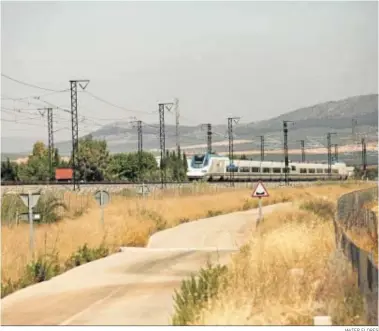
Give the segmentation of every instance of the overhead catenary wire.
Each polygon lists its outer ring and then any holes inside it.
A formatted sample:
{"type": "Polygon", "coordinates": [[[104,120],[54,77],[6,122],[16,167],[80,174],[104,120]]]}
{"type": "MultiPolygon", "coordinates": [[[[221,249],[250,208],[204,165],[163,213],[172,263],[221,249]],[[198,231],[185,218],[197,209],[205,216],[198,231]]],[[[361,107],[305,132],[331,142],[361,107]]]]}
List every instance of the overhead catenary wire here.
{"type": "Polygon", "coordinates": [[[106,104],[115,108],[129,112],[138,113],[143,113],[151,115],[158,113],[155,111],[150,111],[134,110],[123,107],[120,106],[106,100],[92,93],[87,90],[86,90],[82,92],[89,95],[93,98],[106,104]]]}
{"type": "Polygon", "coordinates": [[[66,89],[58,90],[41,87],[30,83],[13,78],[8,75],[1,73],[1,76],[10,80],[18,83],[23,85],[38,89],[53,92],[61,92],[68,89],[66,89]]]}

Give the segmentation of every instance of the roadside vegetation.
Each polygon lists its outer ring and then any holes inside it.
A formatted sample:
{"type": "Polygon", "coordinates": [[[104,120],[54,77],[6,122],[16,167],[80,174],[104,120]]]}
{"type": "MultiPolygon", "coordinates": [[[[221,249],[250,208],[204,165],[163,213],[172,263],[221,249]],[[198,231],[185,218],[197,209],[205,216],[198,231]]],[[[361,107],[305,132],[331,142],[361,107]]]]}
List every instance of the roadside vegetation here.
{"type": "MultiPolygon", "coordinates": [[[[159,180],[159,169],[155,158],[153,154],[148,152],[142,152],[141,157],[136,153],[122,153],[110,154],[106,141],[92,138],[91,134],[79,140],[79,158],[78,162],[79,166],[77,173],[78,179],[88,182],[92,181],[113,180],[123,180],[133,182],[137,181],[138,178],[147,181],[154,181],[159,180]]],[[[7,159],[1,163],[1,177],[2,181],[45,181],[55,178],[50,178],[49,169],[48,149],[43,142],[36,142],[33,146],[32,152],[29,156],[26,163],[18,164],[7,159]]],[[[184,152],[179,155],[174,151],[170,152],[167,150],[165,159],[162,165],[166,170],[167,179],[180,182],[186,180],[187,164],[187,158],[184,152]]],[[[53,171],[57,168],[71,167],[71,160],[65,161],[60,155],[58,149],[53,150],[53,171]]]]}
{"type": "MultiPolygon", "coordinates": [[[[33,283],[45,280],[71,268],[118,251],[120,246],[145,246],[150,236],[155,232],[197,219],[257,207],[258,202],[250,197],[252,189],[223,188],[202,184],[175,190],[169,190],[144,198],[137,197],[132,192],[112,194],[111,202],[105,206],[104,225],[100,223],[100,209],[91,195],[67,192],[59,199],[41,198],[51,216],[35,224],[35,257],[31,256],[29,249],[29,227],[27,223],[11,221],[10,215],[7,222],[2,223],[2,296],[33,283]]],[[[270,197],[263,200],[263,205],[296,200],[313,196],[336,196],[355,188],[358,184],[353,182],[342,185],[323,185],[310,187],[284,188],[270,189],[270,197]]],[[[9,215],[11,208],[2,200],[2,211],[7,210],[9,215]]],[[[8,202],[14,205],[17,203],[9,198],[8,202]]],[[[363,188],[368,184],[360,184],[363,188]]]]}
{"type": "Polygon", "coordinates": [[[364,314],[363,300],[357,285],[357,276],[342,252],[336,251],[333,218],[336,208],[336,201],[340,195],[357,187],[343,188],[330,186],[305,189],[291,205],[268,215],[256,230],[252,231],[249,243],[244,246],[233,256],[232,261],[220,274],[220,266],[208,266],[208,270],[202,270],[201,277],[193,277],[184,281],[179,292],[174,294],[175,310],[172,321],[173,325],[313,325],[313,317],[319,315],[328,315],[332,317],[333,325],[366,325],[364,314]],[[213,275],[219,273],[215,282],[215,277],[210,277],[211,281],[205,287],[211,295],[198,298],[198,286],[189,287],[197,278],[199,283],[207,278],[207,274],[213,275]]]}

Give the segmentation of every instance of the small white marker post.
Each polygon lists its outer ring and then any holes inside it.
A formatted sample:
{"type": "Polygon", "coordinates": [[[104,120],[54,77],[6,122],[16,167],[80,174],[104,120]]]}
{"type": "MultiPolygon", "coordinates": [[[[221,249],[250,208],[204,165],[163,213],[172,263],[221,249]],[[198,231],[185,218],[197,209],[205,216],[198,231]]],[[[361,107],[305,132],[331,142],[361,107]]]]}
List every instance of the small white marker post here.
{"type": "Polygon", "coordinates": [[[268,191],[267,190],[261,181],[259,181],[253,191],[252,196],[252,197],[259,198],[259,213],[257,221],[257,226],[263,218],[262,209],[262,197],[269,197],[268,191]]]}
{"type": "Polygon", "coordinates": [[[100,220],[103,227],[104,225],[104,206],[109,203],[110,199],[110,196],[108,192],[104,190],[98,190],[94,195],[95,199],[98,203],[100,205],[101,213],[101,218],[100,220]]]}

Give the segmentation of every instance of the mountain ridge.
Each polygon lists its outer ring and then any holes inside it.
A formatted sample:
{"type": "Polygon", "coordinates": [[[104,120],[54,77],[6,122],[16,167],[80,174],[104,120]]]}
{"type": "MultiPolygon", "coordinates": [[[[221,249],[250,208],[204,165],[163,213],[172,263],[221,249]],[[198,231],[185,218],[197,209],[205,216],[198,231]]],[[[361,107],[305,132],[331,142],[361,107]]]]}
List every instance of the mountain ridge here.
{"type": "MultiPolygon", "coordinates": [[[[294,125],[289,125],[289,148],[298,148],[298,140],[304,139],[309,147],[319,147],[326,144],[326,133],[332,130],[338,134],[333,138],[335,143],[342,145],[352,140],[352,119],[357,119],[356,134],[367,133],[367,140],[377,140],[378,114],[378,94],[355,95],[342,99],[329,101],[297,109],[266,120],[234,125],[235,150],[242,150],[259,148],[259,140],[256,136],[265,135],[265,144],[267,149],[282,147],[283,134],[282,129],[282,120],[295,121],[294,125]],[[245,143],[238,144],[238,140],[245,140],[245,143]]],[[[94,138],[107,140],[111,153],[136,151],[137,146],[137,136],[136,129],[131,127],[130,122],[118,122],[105,125],[91,133],[94,138]]],[[[192,145],[199,145],[206,146],[206,130],[202,129],[200,125],[180,125],[180,140],[182,149],[192,145]]],[[[143,136],[144,150],[159,150],[159,124],[148,124],[143,127],[143,136]]],[[[221,142],[227,140],[227,125],[213,125],[213,142],[221,142]]],[[[176,143],[175,134],[175,125],[165,124],[166,136],[166,149],[174,148],[176,143]]],[[[68,155],[71,150],[71,141],[56,142],[56,146],[60,151],[61,155],[68,155]]],[[[225,151],[225,146],[218,146],[214,149],[218,152],[225,151]]],[[[2,147],[5,143],[7,138],[2,138],[2,147]]],[[[16,150],[13,146],[12,151],[16,150]]]]}

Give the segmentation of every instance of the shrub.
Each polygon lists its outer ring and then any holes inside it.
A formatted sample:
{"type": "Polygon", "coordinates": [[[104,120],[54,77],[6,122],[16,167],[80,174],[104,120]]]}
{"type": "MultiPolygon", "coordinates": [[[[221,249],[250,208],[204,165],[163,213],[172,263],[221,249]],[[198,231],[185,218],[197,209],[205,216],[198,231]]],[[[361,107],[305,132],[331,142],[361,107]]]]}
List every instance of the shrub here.
{"type": "Polygon", "coordinates": [[[61,208],[65,211],[69,210],[68,209],[67,205],[59,199],[57,195],[51,194],[46,194],[41,196],[34,210],[40,214],[39,223],[53,223],[60,220],[63,215],[59,212],[59,208],[61,208]]]}
{"type": "MultiPolygon", "coordinates": [[[[182,281],[181,287],[180,291],[175,290],[174,297],[174,302],[175,312],[172,321],[172,325],[186,325],[194,320],[196,316],[204,306],[210,298],[216,296],[224,278],[223,277],[227,271],[227,267],[218,265],[214,267],[208,262],[207,268],[202,268],[199,273],[197,279],[192,275],[189,279],[182,281]]],[[[226,282],[222,284],[226,285],[226,282]]]]}
{"type": "Polygon", "coordinates": [[[332,219],[334,218],[335,210],[336,209],[335,204],[330,201],[327,200],[322,198],[316,198],[308,200],[307,200],[301,203],[299,208],[313,213],[323,219],[332,219]]]}
{"type": "Polygon", "coordinates": [[[18,215],[22,212],[27,212],[27,208],[26,207],[21,200],[21,199],[18,195],[12,194],[4,194],[1,198],[1,222],[9,225],[16,221],[17,221],[18,215]]]}
{"type": "Polygon", "coordinates": [[[57,255],[48,256],[50,255],[44,255],[39,257],[35,260],[29,263],[26,267],[26,279],[30,281],[30,283],[37,283],[48,280],[60,273],[60,267],[57,255]]]}
{"type": "Polygon", "coordinates": [[[206,216],[207,218],[212,217],[213,217],[223,214],[223,212],[218,210],[210,210],[207,212],[207,216],[206,216]]]}
{"type": "Polygon", "coordinates": [[[22,277],[16,281],[13,281],[9,279],[1,284],[1,298],[2,298],[18,290],[33,284],[48,280],[74,267],[105,257],[110,253],[109,249],[101,245],[97,248],[88,248],[87,244],[85,244],[81,247],[79,247],[77,251],[71,255],[65,263],[62,269],[57,254],[50,254],[52,255],[45,254],[39,257],[28,264],[22,277]]]}
{"type": "Polygon", "coordinates": [[[96,248],[88,248],[87,244],[85,244],[81,247],[79,247],[77,251],[71,255],[67,261],[65,263],[65,267],[66,269],[70,269],[77,266],[105,257],[110,254],[109,253],[109,249],[103,246],[102,244],[100,247],[96,248]]]}

